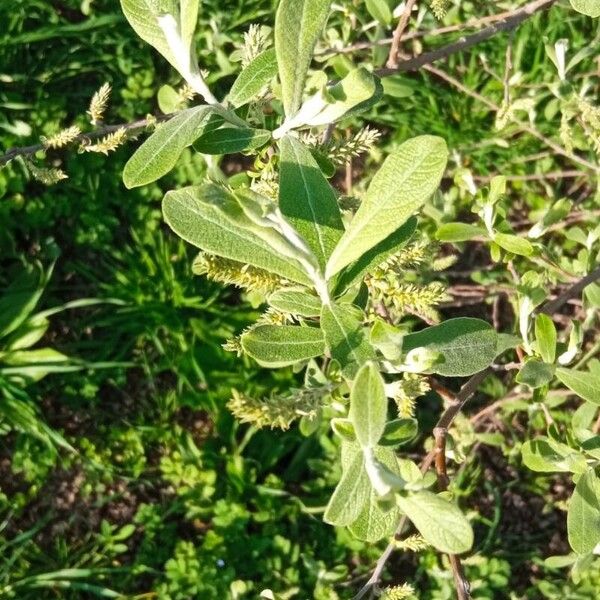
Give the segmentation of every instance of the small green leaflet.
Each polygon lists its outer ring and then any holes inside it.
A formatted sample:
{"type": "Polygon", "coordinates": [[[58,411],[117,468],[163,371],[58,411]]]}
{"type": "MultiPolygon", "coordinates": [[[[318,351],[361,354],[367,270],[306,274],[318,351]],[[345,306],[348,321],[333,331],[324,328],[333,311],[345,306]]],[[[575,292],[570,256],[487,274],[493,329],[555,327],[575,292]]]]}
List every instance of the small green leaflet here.
{"type": "MultiPolygon", "coordinates": [[[[274,251],[265,238],[241,224],[237,225],[228,215],[224,214],[217,203],[207,200],[218,192],[213,183],[202,186],[184,188],[168,192],[163,201],[163,211],[166,222],[180,237],[205,251],[246,264],[261,268],[295,282],[306,285],[311,285],[311,281],[299,263],[274,251]]],[[[227,193],[221,189],[222,194],[227,193]]]]}
{"type": "Polygon", "coordinates": [[[578,371],[573,369],[561,368],[556,368],[556,374],[557,378],[577,395],[583,399],[600,406],[600,377],[591,372],[578,371]]]}
{"type": "Polygon", "coordinates": [[[343,225],[338,205],[332,188],[325,178],[308,149],[300,141],[285,135],[281,142],[279,205],[282,213],[301,235],[317,258],[319,265],[323,268],[343,233],[343,225]]]}
{"type": "Polygon", "coordinates": [[[266,144],[271,138],[271,132],[263,129],[255,129],[236,127],[224,127],[219,129],[205,133],[194,142],[193,146],[196,151],[203,154],[216,155],[228,154],[257,149],[266,144]]]}
{"type": "Polygon", "coordinates": [[[487,238],[487,231],[485,228],[465,223],[455,222],[443,224],[439,227],[435,235],[436,239],[446,242],[461,242],[470,240],[477,237],[486,236],[487,238]]]}
{"type": "Polygon", "coordinates": [[[273,368],[283,367],[304,360],[323,355],[325,350],[325,344],[322,331],[318,328],[295,326],[260,325],[243,334],[240,339],[244,351],[262,366],[273,368]]]}
{"type": "Polygon", "coordinates": [[[547,437],[542,436],[533,440],[529,440],[524,443],[521,448],[522,459],[524,464],[533,471],[540,472],[564,472],[583,473],[587,468],[587,463],[585,457],[581,454],[575,451],[569,446],[547,437]]]}
{"type": "Polygon", "coordinates": [[[183,150],[203,134],[215,113],[214,109],[206,106],[199,106],[183,111],[161,125],[157,129],[136,151],[124,167],[123,180],[127,188],[133,188],[153,182],[169,172],[175,165],[183,150]]]}
{"type": "Polygon", "coordinates": [[[394,361],[401,360],[403,340],[405,333],[404,331],[382,320],[378,319],[373,326],[370,333],[369,340],[372,346],[378,350],[387,360],[394,361]]]}
{"type": "Polygon", "coordinates": [[[356,520],[369,501],[371,488],[364,464],[364,458],[362,452],[356,452],[343,472],[342,477],[329,501],[323,518],[326,523],[338,526],[348,526],[356,520]]]}
{"type": "Polygon", "coordinates": [[[535,321],[535,333],[537,348],[540,355],[543,361],[550,364],[554,363],[556,356],[556,349],[557,335],[556,328],[551,318],[547,315],[542,313],[537,315],[535,321]]]}
{"type": "Polygon", "coordinates": [[[269,83],[277,74],[278,69],[276,56],[274,48],[269,48],[257,56],[244,68],[235,81],[229,93],[227,100],[235,109],[253,100],[269,83]]]}
{"type": "Polygon", "coordinates": [[[404,224],[382,241],[359,257],[358,260],[344,270],[341,275],[337,284],[336,289],[338,293],[346,289],[356,283],[360,282],[366,273],[383,263],[386,259],[398,252],[410,239],[413,235],[416,229],[417,221],[416,217],[412,217],[404,224]]]}
{"type": "Polygon", "coordinates": [[[297,287],[295,288],[285,288],[272,293],[267,300],[270,306],[281,312],[306,317],[319,317],[321,313],[321,301],[317,296],[310,294],[306,288],[297,287]]]}
{"type": "Polygon", "coordinates": [[[600,16],[600,0],[570,0],[572,7],[577,11],[585,15],[596,18],[600,16]]]}
{"type": "Polygon", "coordinates": [[[321,317],[321,325],[331,357],[339,361],[342,366],[344,373],[351,377],[355,374],[360,366],[370,360],[375,360],[375,352],[368,342],[362,326],[362,313],[352,305],[332,304],[323,306],[321,317]]]}
{"type": "Polygon", "coordinates": [[[384,446],[397,446],[408,442],[415,438],[418,433],[418,423],[416,419],[412,418],[403,418],[387,422],[383,434],[379,441],[379,445],[384,446]]]}
{"type": "Polygon", "coordinates": [[[502,233],[495,233],[493,237],[493,241],[505,250],[517,255],[530,256],[534,251],[532,244],[527,239],[514,235],[502,233]]]}
{"type": "Polygon", "coordinates": [[[281,0],[276,14],[275,25],[275,46],[279,72],[282,88],[283,101],[286,117],[293,116],[301,105],[307,74],[312,57],[315,45],[325,26],[330,8],[331,0],[281,0]]]}
{"type": "Polygon", "coordinates": [[[350,402],[349,417],[353,425],[358,442],[364,447],[372,447],[377,445],[385,428],[387,417],[387,399],[385,393],[383,380],[375,364],[370,361],[359,370],[353,383],[350,396],[350,402]]]}
{"type": "Polygon", "coordinates": [[[397,494],[398,506],[413,523],[426,541],[440,551],[449,554],[458,554],[468,551],[473,545],[473,531],[469,522],[457,506],[428,491],[422,490],[406,495],[397,494]]]}
{"type": "Polygon", "coordinates": [[[478,372],[490,365],[497,353],[497,335],[493,327],[486,322],[479,319],[467,318],[456,318],[405,336],[403,342],[403,351],[407,353],[416,348],[422,347],[442,353],[443,361],[435,364],[430,370],[435,373],[446,376],[468,376],[478,372]]]}
{"type": "Polygon", "coordinates": [[[406,222],[409,217],[414,214],[437,189],[446,166],[448,151],[445,141],[441,138],[434,136],[418,136],[405,142],[386,159],[369,186],[366,197],[334,251],[327,265],[326,276],[329,279],[347,265],[358,259],[366,252],[384,240],[406,222]]]}
{"type": "Polygon", "coordinates": [[[579,478],[568,507],[567,520],[568,539],[573,550],[579,554],[589,554],[600,544],[600,481],[591,468],[579,478]]]}
{"type": "Polygon", "coordinates": [[[393,17],[392,12],[387,1],[388,0],[365,0],[366,7],[371,16],[375,19],[382,25],[387,27],[391,25],[393,17]]]}
{"type": "Polygon", "coordinates": [[[554,366],[544,362],[535,358],[532,358],[526,362],[517,374],[515,380],[518,382],[526,385],[533,389],[541,387],[549,383],[554,378],[554,366]]]}

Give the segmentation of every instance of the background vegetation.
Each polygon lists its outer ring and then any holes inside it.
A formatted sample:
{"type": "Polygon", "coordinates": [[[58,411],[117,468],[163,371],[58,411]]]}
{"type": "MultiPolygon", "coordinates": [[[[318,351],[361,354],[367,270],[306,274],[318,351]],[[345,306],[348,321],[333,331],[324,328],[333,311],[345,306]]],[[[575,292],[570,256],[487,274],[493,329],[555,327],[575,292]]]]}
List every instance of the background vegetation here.
{"type": "MultiPolygon", "coordinates": [[[[67,598],[255,598],[267,587],[284,598],[350,599],[382,551],[322,523],[321,512],[340,474],[332,468],[338,445],[330,432],[267,432],[236,423],[225,406],[233,387],[254,395],[295,385],[292,369],[269,373],[221,348],[259,313],[251,298],[191,275],[193,252],[163,226],[158,205],[165,189],[203,181],[208,169],[202,157],[187,150],[174,172],[156,184],[126,192],[120,178],[132,145],[107,155],[56,151],[51,157],[70,177],[47,188],[15,160],[0,171],[0,287],[8,296],[0,311],[0,597],[24,599],[67,598]],[[17,339],[38,350],[24,365],[3,362],[17,339]]],[[[598,21],[557,8],[536,16],[516,30],[449,59],[442,69],[452,80],[430,71],[387,78],[384,99],[366,116],[366,123],[382,132],[382,146],[335,177],[338,186],[350,193],[354,179],[379,162],[388,145],[425,132],[446,138],[454,159],[441,191],[425,209],[423,243],[429,245],[440,222],[470,218],[469,173],[480,186],[492,174],[509,176],[509,193],[502,206],[514,227],[526,231],[557,200],[568,197],[577,219],[558,221],[539,268],[554,270],[560,285],[587,260],[579,233],[598,221],[597,182],[576,163],[547,146],[543,138],[558,139],[561,123],[555,91],[556,69],[544,44],[568,39],[570,57],[579,57],[569,73],[571,85],[598,88],[598,21]],[[495,127],[508,92],[524,123],[534,116],[537,135],[519,135],[519,127],[495,127]]],[[[600,564],[574,576],[546,557],[568,553],[564,502],[572,490],[569,478],[529,472],[521,465],[520,444],[551,421],[565,423],[574,407],[559,393],[545,410],[527,394],[506,396],[506,372],[485,381],[485,391],[499,402],[493,412],[474,402],[453,431],[456,489],[461,505],[474,519],[477,546],[465,565],[475,598],[598,598],[600,564]]],[[[90,97],[106,81],[114,90],[106,121],[117,124],[157,113],[157,91],[164,84],[180,85],[169,66],[131,31],[114,0],[15,0],[0,7],[0,150],[35,142],[75,122],[84,126],[90,97]]],[[[456,262],[441,273],[421,268],[419,276],[446,284],[448,297],[441,310],[445,316],[469,315],[511,324],[517,282],[505,265],[495,263],[477,241],[466,246],[440,245],[439,256],[456,255],[456,262]]],[[[197,48],[214,90],[226,92],[237,69],[236,54],[251,23],[272,25],[275,0],[203,0],[197,48]]],[[[376,46],[336,55],[327,49],[388,35],[362,2],[348,0],[334,18],[319,51],[326,72],[342,72],[346,61],[384,63],[388,48],[376,46]]],[[[422,599],[453,598],[452,574],[435,552],[397,552],[389,566],[389,579],[414,582],[422,599]]],[[[449,26],[518,6],[518,2],[461,1],[453,3],[440,25],[423,5],[421,27],[449,26]]],[[[416,407],[422,431],[430,431],[441,408],[441,396],[433,390],[416,407]]],[[[582,363],[592,361],[599,349],[597,333],[585,339],[582,363]]],[[[227,175],[249,168],[241,159],[220,165],[227,175]]],[[[441,42],[436,35],[411,42],[431,48],[441,42]]],[[[576,301],[568,308],[573,314],[584,309],[576,301]]],[[[421,453],[424,436],[409,451],[421,453]]],[[[575,148],[586,148],[586,141],[575,138],[575,148]]]]}

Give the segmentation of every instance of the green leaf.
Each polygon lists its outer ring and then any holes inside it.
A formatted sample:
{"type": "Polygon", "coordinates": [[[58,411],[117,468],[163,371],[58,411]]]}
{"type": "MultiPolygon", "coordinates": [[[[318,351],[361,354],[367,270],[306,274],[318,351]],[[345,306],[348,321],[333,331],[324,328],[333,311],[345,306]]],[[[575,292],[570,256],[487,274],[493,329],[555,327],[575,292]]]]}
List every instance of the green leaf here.
{"type": "Polygon", "coordinates": [[[330,278],[346,266],[359,258],[403,225],[410,216],[419,209],[438,187],[446,165],[448,153],[446,144],[442,138],[431,136],[419,136],[405,142],[385,160],[382,166],[375,175],[367,191],[366,197],[334,251],[327,265],[326,278],[330,278]]]}
{"type": "Polygon", "coordinates": [[[600,542],[600,481],[591,468],[579,478],[569,504],[567,516],[567,528],[569,542],[574,551],[580,554],[587,554],[592,552],[600,542]]]}
{"type": "Polygon", "coordinates": [[[199,106],[183,111],[159,126],[155,132],[141,145],[129,160],[125,166],[123,174],[123,180],[127,188],[133,188],[153,182],[169,172],[175,165],[184,149],[202,135],[215,113],[214,109],[206,106],[199,106]]]}
{"type": "Polygon", "coordinates": [[[203,154],[216,155],[228,154],[257,149],[266,144],[271,138],[271,132],[267,130],[235,127],[226,127],[205,133],[194,142],[193,146],[196,151],[203,154]]]}
{"type": "MultiPolygon", "coordinates": [[[[365,505],[363,509],[356,519],[349,525],[349,529],[358,539],[373,543],[385,538],[390,538],[398,526],[401,513],[395,504],[388,510],[382,510],[380,503],[380,498],[371,485],[369,500],[365,505]]],[[[376,447],[374,452],[377,459],[394,474],[399,475],[398,463],[394,451],[389,448],[376,447]]]]}
{"type": "Polygon", "coordinates": [[[168,192],[163,201],[163,211],[166,222],[180,237],[192,244],[208,252],[246,264],[261,268],[295,282],[310,286],[311,282],[301,265],[294,260],[274,251],[268,240],[267,232],[261,236],[258,226],[253,231],[250,223],[243,221],[242,216],[237,224],[232,218],[223,212],[221,205],[226,202],[228,192],[213,183],[201,186],[184,188],[168,192]]]}
{"type": "Polygon", "coordinates": [[[332,358],[338,360],[342,366],[344,373],[351,377],[355,374],[359,367],[368,361],[376,359],[374,351],[367,340],[362,325],[362,312],[350,305],[333,304],[323,306],[321,317],[321,327],[324,333],[326,343],[332,358]]]}
{"type": "Polygon", "coordinates": [[[366,0],[365,4],[369,14],[383,26],[391,26],[393,16],[387,0],[366,0]]]}
{"type": "Polygon", "coordinates": [[[587,469],[587,465],[585,457],[568,446],[550,438],[543,436],[533,440],[529,440],[522,445],[521,452],[523,463],[530,469],[537,472],[565,472],[582,473],[587,469]]]}
{"type": "Polygon", "coordinates": [[[375,364],[370,362],[360,368],[353,383],[350,395],[350,402],[349,417],[354,427],[358,442],[364,447],[373,447],[377,444],[385,428],[387,417],[387,399],[385,393],[383,380],[375,364]]]}
{"type": "Polygon", "coordinates": [[[164,85],[159,88],[157,95],[157,102],[162,113],[167,115],[179,111],[183,103],[181,95],[170,85],[164,85]]]}
{"type": "Polygon", "coordinates": [[[330,8],[331,0],[281,0],[276,14],[275,25],[275,46],[282,91],[285,114],[289,117],[295,114],[301,105],[308,71],[315,45],[325,26],[330,8]]]}
{"type": "Polygon", "coordinates": [[[411,238],[416,230],[417,222],[416,217],[412,217],[404,224],[382,241],[361,255],[359,259],[343,271],[336,287],[336,292],[339,293],[356,283],[360,282],[367,273],[381,264],[388,258],[398,252],[411,238]]]}
{"type": "Polygon", "coordinates": [[[297,288],[287,288],[279,290],[271,294],[267,299],[270,306],[282,312],[305,317],[319,317],[321,313],[321,302],[319,298],[311,294],[304,288],[299,287],[297,288]]]}
{"type": "Polygon", "coordinates": [[[533,389],[541,387],[549,383],[554,377],[554,366],[536,359],[532,359],[527,361],[517,374],[515,380],[519,383],[524,384],[533,389]]]}
{"type": "Polygon", "coordinates": [[[258,55],[243,69],[235,81],[231,89],[227,98],[230,103],[235,109],[251,101],[259,95],[259,94],[277,74],[277,62],[275,48],[269,48],[258,55]]]}
{"type": "Polygon", "coordinates": [[[330,422],[332,428],[335,434],[343,440],[346,441],[352,442],[356,441],[356,436],[353,425],[349,419],[333,418],[330,422]]]}
{"type": "Polygon", "coordinates": [[[537,314],[535,322],[535,334],[538,351],[544,362],[552,364],[555,360],[556,354],[556,350],[557,334],[555,326],[551,318],[545,314],[537,314]]]}
{"type": "Polygon", "coordinates": [[[440,551],[449,554],[458,554],[468,551],[473,545],[473,531],[469,522],[457,506],[426,490],[422,490],[406,495],[398,495],[397,500],[399,507],[413,523],[426,541],[440,551]]]}
{"type": "Polygon", "coordinates": [[[571,5],[576,11],[588,16],[596,18],[600,16],[600,0],[570,0],[571,5]]]}
{"type": "Polygon", "coordinates": [[[400,360],[402,352],[403,339],[406,333],[402,330],[382,320],[378,319],[373,326],[371,330],[369,340],[372,346],[378,350],[387,360],[394,361],[400,360]]]}
{"type": "Polygon", "coordinates": [[[363,452],[355,452],[348,465],[343,472],[342,477],[328,503],[324,516],[324,521],[330,524],[338,526],[346,526],[355,521],[369,500],[371,488],[364,464],[363,452]]]}
{"type": "Polygon", "coordinates": [[[241,344],[245,352],[257,361],[262,367],[276,368],[286,366],[324,354],[325,344],[322,331],[318,328],[295,326],[260,325],[243,334],[241,338],[241,344]]]}
{"type": "Polygon", "coordinates": [[[532,245],[527,239],[513,235],[495,232],[494,234],[493,241],[499,246],[503,248],[503,249],[516,255],[529,256],[535,251],[532,245]]]}
{"type": "Polygon", "coordinates": [[[159,52],[177,69],[181,71],[185,64],[189,65],[196,59],[192,57],[192,43],[197,21],[199,0],[181,0],[168,6],[161,0],[121,0],[122,9],[128,21],[139,37],[151,45],[159,52]],[[160,23],[160,19],[168,18],[169,14],[172,19],[174,25],[180,32],[182,44],[181,56],[176,55],[160,23]]]}
{"type": "Polygon", "coordinates": [[[330,255],[343,233],[343,225],[338,205],[332,188],[323,175],[309,150],[300,141],[289,136],[285,136],[281,141],[279,205],[282,213],[300,234],[316,257],[320,266],[324,268],[330,255]]]}
{"type": "Polygon", "coordinates": [[[412,418],[403,418],[389,421],[386,425],[382,436],[379,441],[380,446],[397,446],[408,442],[415,438],[418,433],[418,423],[416,419],[412,418]]]}
{"type": "Polygon", "coordinates": [[[470,240],[477,237],[486,236],[488,231],[484,228],[465,223],[455,222],[442,224],[438,229],[435,235],[436,239],[445,242],[461,242],[470,240]]]}
{"type": "Polygon", "coordinates": [[[333,123],[345,116],[352,115],[368,108],[372,103],[371,101],[381,96],[381,85],[376,77],[364,67],[360,67],[351,71],[340,81],[334,85],[328,87],[326,86],[305,102],[289,124],[296,128],[304,125],[317,126],[333,123]]]}
{"type": "Polygon", "coordinates": [[[468,376],[478,372],[490,365],[496,356],[497,342],[497,335],[493,327],[486,322],[478,319],[468,318],[455,318],[404,337],[402,350],[406,353],[416,348],[422,347],[441,353],[443,360],[433,365],[430,371],[446,376],[468,376]]]}
{"type": "Polygon", "coordinates": [[[577,395],[583,399],[600,406],[600,377],[591,372],[578,371],[573,369],[561,368],[556,368],[556,374],[557,378],[577,395]]]}

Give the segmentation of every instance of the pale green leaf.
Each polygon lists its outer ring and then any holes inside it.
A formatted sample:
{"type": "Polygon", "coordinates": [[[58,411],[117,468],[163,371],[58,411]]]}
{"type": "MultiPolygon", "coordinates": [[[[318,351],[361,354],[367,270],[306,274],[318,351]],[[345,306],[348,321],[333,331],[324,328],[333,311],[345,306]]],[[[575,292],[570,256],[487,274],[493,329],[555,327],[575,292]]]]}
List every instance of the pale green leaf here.
{"type": "Polygon", "coordinates": [[[448,320],[442,323],[405,336],[403,342],[403,351],[407,353],[416,348],[422,347],[441,353],[443,359],[432,366],[431,371],[446,376],[468,376],[480,371],[490,365],[496,356],[497,350],[497,335],[493,327],[483,320],[462,317],[448,320]]]}
{"type": "Polygon", "coordinates": [[[585,457],[568,446],[550,438],[543,436],[535,439],[526,441],[521,448],[521,452],[523,463],[530,469],[537,472],[566,472],[581,473],[586,470],[587,466],[585,457]]]}
{"type": "Polygon", "coordinates": [[[505,250],[517,255],[530,256],[534,251],[532,244],[527,239],[514,235],[495,232],[493,241],[505,250]]]}
{"type": "Polygon", "coordinates": [[[266,144],[271,138],[271,132],[267,130],[236,127],[223,127],[203,134],[193,144],[194,150],[202,154],[217,155],[236,153],[257,149],[266,144]]]}
{"type": "Polygon", "coordinates": [[[428,491],[423,490],[407,495],[398,495],[397,500],[399,507],[413,523],[426,541],[440,551],[449,554],[459,554],[472,548],[473,540],[473,531],[469,522],[457,506],[428,491]]]}
{"type": "Polygon", "coordinates": [[[205,106],[199,106],[183,111],[161,125],[157,129],[137,150],[124,167],[123,180],[127,188],[137,187],[153,182],[172,170],[184,149],[202,135],[215,113],[212,108],[205,106]]]}
{"type": "Polygon", "coordinates": [[[353,424],[357,439],[362,447],[373,447],[377,444],[385,428],[387,417],[387,399],[385,393],[383,379],[374,363],[368,363],[360,368],[353,383],[350,395],[350,402],[349,417],[353,424]]]}
{"type": "Polygon", "coordinates": [[[272,293],[267,299],[270,306],[282,312],[305,317],[319,317],[321,313],[321,301],[317,296],[310,294],[306,288],[285,288],[272,293]]]}
{"type": "Polygon", "coordinates": [[[318,328],[295,326],[260,325],[243,334],[241,338],[241,344],[244,351],[262,366],[273,368],[281,367],[322,355],[326,349],[322,331],[318,328]]]}
{"type": "Polygon", "coordinates": [[[275,46],[282,91],[285,114],[289,117],[295,114],[301,105],[308,71],[315,45],[325,26],[330,8],[331,0],[281,0],[276,14],[275,25],[275,46]]]}
{"type": "Polygon", "coordinates": [[[378,350],[387,360],[396,361],[400,359],[402,354],[402,348],[405,331],[404,331],[378,318],[371,330],[369,340],[372,346],[378,350]]]}
{"type": "Polygon", "coordinates": [[[193,39],[196,28],[198,18],[199,0],[179,0],[180,4],[180,18],[182,39],[186,47],[192,48],[193,39]]]}
{"type": "Polygon", "coordinates": [[[300,141],[286,135],[281,141],[279,204],[282,213],[301,235],[317,258],[319,265],[323,268],[343,233],[343,225],[338,205],[332,188],[323,175],[309,150],[300,141]]]}
{"type": "Polygon", "coordinates": [[[557,335],[556,328],[551,318],[547,315],[542,313],[536,316],[535,325],[535,333],[537,348],[540,355],[545,362],[550,364],[554,363],[556,356],[556,349],[557,335]]]}
{"type": "Polygon", "coordinates": [[[230,104],[236,108],[248,103],[258,96],[261,92],[277,74],[277,62],[275,49],[271,48],[264,51],[254,58],[241,72],[235,81],[231,89],[227,98],[230,104]]]}
{"type": "Polygon", "coordinates": [[[167,193],[163,201],[163,211],[166,222],[180,237],[207,252],[267,270],[292,281],[306,285],[311,285],[311,281],[300,264],[290,258],[275,252],[267,240],[267,235],[261,235],[250,228],[250,224],[242,222],[238,224],[222,211],[218,201],[227,192],[212,183],[201,186],[184,188],[167,193]]]}
{"type": "Polygon", "coordinates": [[[461,242],[470,240],[477,237],[486,236],[488,231],[485,228],[465,223],[455,222],[443,224],[439,227],[435,235],[436,239],[445,242],[461,242]]]}
{"type": "Polygon", "coordinates": [[[554,378],[554,366],[534,358],[527,361],[516,375],[515,380],[519,383],[525,384],[531,388],[535,389],[547,384],[554,378]]]}
{"type": "Polygon", "coordinates": [[[343,472],[342,477],[329,501],[323,518],[325,522],[338,526],[346,526],[355,521],[369,501],[371,488],[365,468],[362,452],[355,452],[346,468],[343,472]]]}
{"type": "Polygon", "coordinates": [[[572,7],[577,11],[585,15],[596,18],[600,16],[600,0],[570,0],[572,7]]]}
{"type": "Polygon", "coordinates": [[[344,371],[348,376],[352,377],[361,365],[368,361],[376,359],[374,351],[368,342],[362,326],[362,312],[351,305],[334,304],[323,306],[321,317],[321,325],[331,357],[339,361],[344,371]]]}
{"type": "Polygon", "coordinates": [[[416,229],[417,221],[416,217],[410,217],[407,222],[378,244],[361,255],[356,262],[349,266],[341,273],[336,288],[336,292],[340,292],[361,281],[365,275],[373,269],[380,265],[388,258],[400,251],[412,237],[416,229]]]}
{"type": "Polygon", "coordinates": [[[384,26],[390,26],[392,22],[392,12],[388,3],[387,0],[366,0],[365,4],[368,11],[372,17],[384,26]]]}
{"type": "Polygon", "coordinates": [[[568,539],[573,550],[579,554],[587,554],[592,552],[600,542],[600,481],[591,468],[579,478],[568,507],[567,522],[568,539]]]}
{"type": "Polygon", "coordinates": [[[366,197],[334,251],[327,265],[326,277],[330,278],[347,265],[358,259],[366,252],[384,240],[406,222],[409,217],[414,214],[437,189],[446,165],[448,153],[445,141],[441,138],[433,136],[420,136],[406,141],[385,160],[382,166],[375,175],[367,191],[366,197]]]}
{"type": "Polygon", "coordinates": [[[557,368],[556,373],[557,378],[577,395],[583,399],[600,406],[600,377],[594,373],[564,368],[557,368]]]}

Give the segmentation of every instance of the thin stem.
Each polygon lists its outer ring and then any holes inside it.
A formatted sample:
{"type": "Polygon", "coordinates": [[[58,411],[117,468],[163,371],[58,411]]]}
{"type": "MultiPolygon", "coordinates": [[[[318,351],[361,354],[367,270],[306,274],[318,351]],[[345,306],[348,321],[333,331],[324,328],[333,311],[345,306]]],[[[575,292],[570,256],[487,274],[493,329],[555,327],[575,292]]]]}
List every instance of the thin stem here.
{"type": "Polygon", "coordinates": [[[396,29],[393,35],[392,42],[386,65],[390,69],[396,69],[398,66],[398,62],[400,46],[404,32],[407,26],[413,9],[416,2],[416,0],[407,0],[404,11],[401,16],[396,29]]]}

